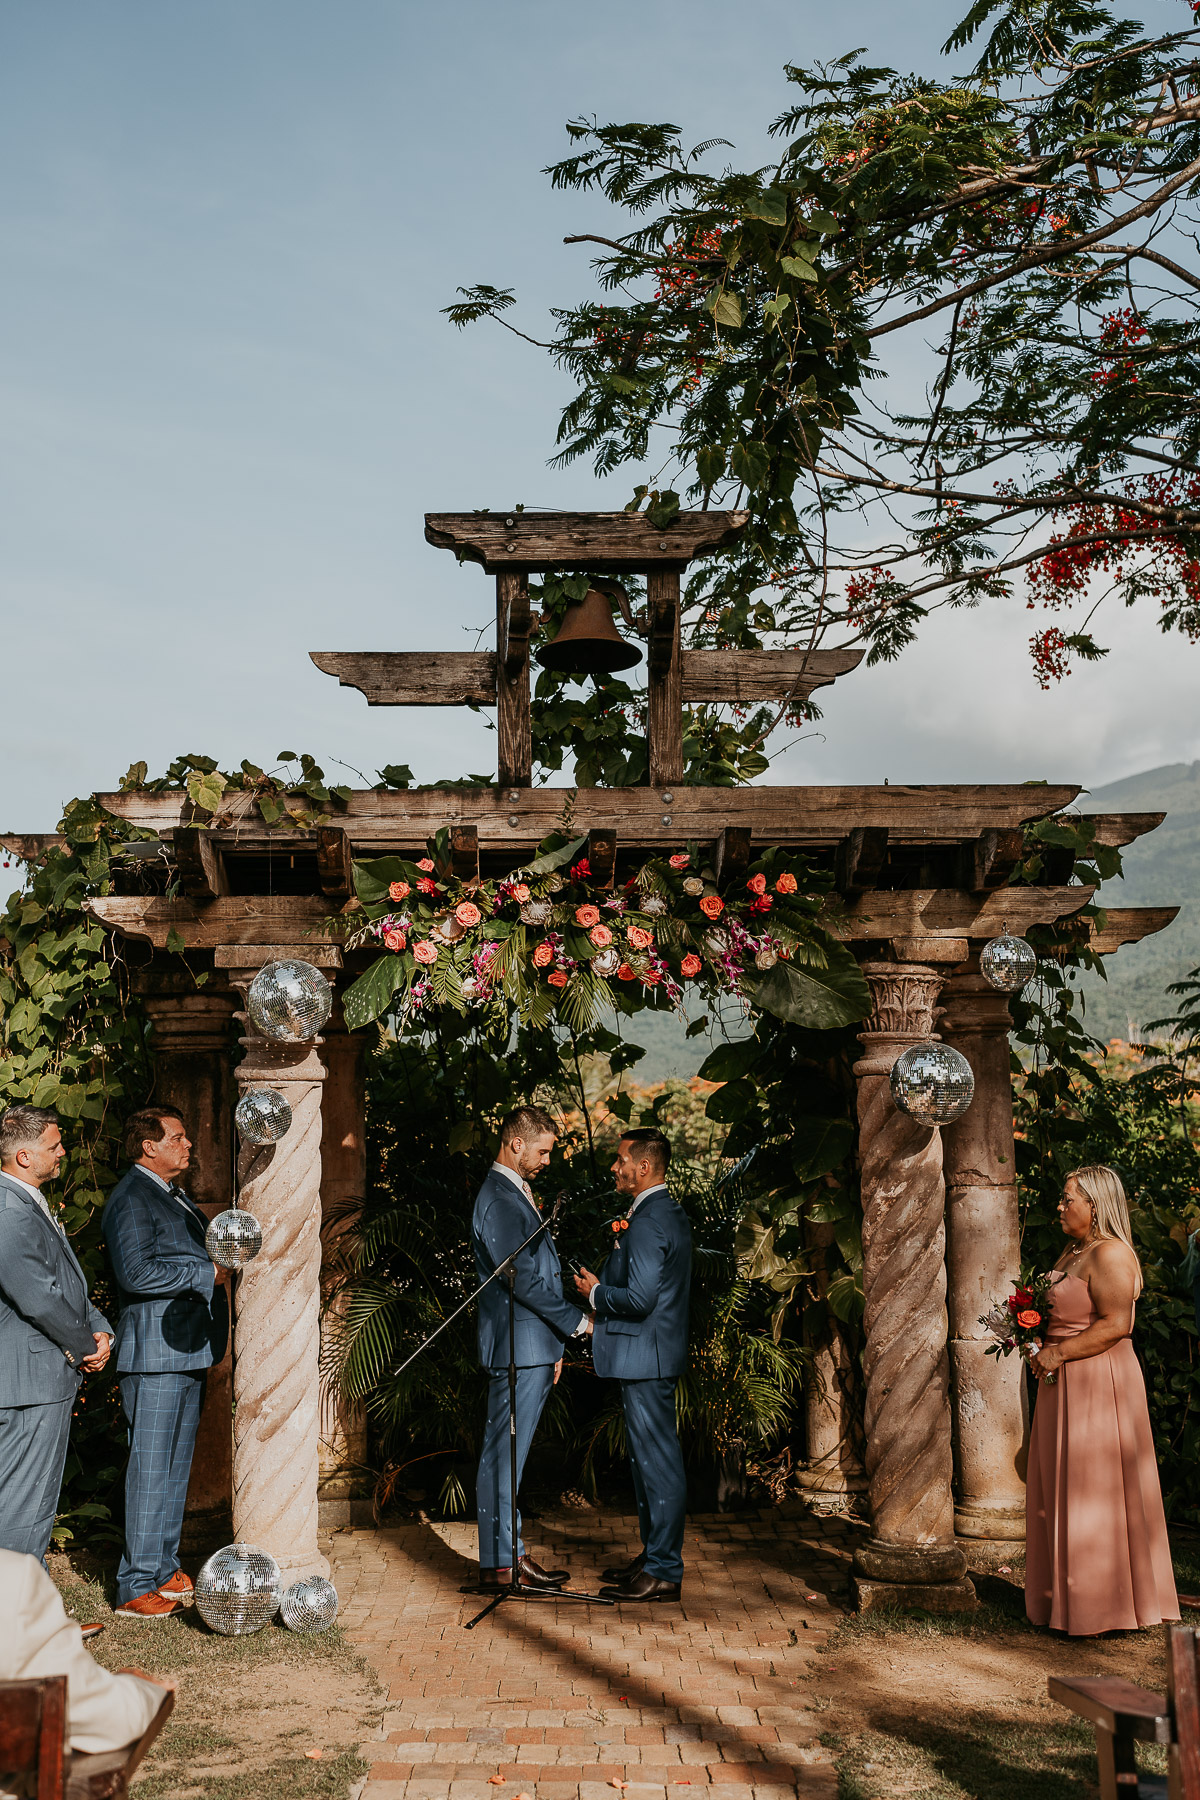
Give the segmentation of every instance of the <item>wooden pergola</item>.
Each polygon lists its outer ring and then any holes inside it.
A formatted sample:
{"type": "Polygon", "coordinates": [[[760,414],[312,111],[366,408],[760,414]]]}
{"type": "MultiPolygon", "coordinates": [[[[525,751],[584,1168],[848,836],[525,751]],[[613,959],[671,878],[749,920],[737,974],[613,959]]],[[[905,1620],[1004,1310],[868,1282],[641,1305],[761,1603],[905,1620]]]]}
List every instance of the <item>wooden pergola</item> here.
{"type": "MultiPolygon", "coordinates": [[[[612,881],[623,864],[695,839],[710,844],[722,880],[768,843],[802,849],[834,871],[836,894],[822,921],[858,955],[874,1001],[857,1066],[864,1227],[866,1470],[874,1533],[856,1568],[861,1603],[900,1598],[937,1609],[971,1598],[961,1539],[1010,1541],[1023,1536],[1023,1389],[1018,1364],[985,1358],[978,1319],[1019,1266],[1007,1002],[979,976],[978,951],[1001,930],[1070,925],[1104,955],[1166,926],[1177,908],[1109,908],[1103,931],[1079,916],[1093,890],[1070,882],[1074,853],[1046,847],[1038,883],[1008,887],[1030,821],[1071,814],[1077,784],[703,788],[683,783],[683,707],[690,702],[795,702],[853,670],[861,652],[682,650],[679,580],[691,558],[734,541],[746,515],[685,512],[664,531],[641,515],[512,513],[427,515],[425,537],[496,576],[496,650],[476,653],[312,652],[315,664],[377,705],[496,705],[499,773],[495,787],[355,791],[331,823],[267,829],[248,794],[227,794],[217,815],[197,817],[183,792],[124,791],[97,796],[109,811],[154,834],[112,896],[89,903],[95,918],[126,940],[155,1033],[159,1096],[181,1105],[199,1148],[195,1195],[213,1212],[229,1204],[234,1088],[279,1087],[293,1104],[293,1130],[245,1171],[242,1200],[264,1225],[263,1253],[239,1275],[233,1357],[212,1383],[190,1500],[197,1509],[232,1507],[235,1533],[269,1548],[288,1573],[318,1570],[317,1521],[347,1522],[366,1455],[361,1418],[341,1415],[321,1391],[317,1371],[323,1215],[365,1191],[363,1038],[347,1032],[338,1009],[317,1046],[279,1047],[255,1035],[244,1015],[244,991],[266,961],[293,954],[324,967],[339,992],[364,960],[325,932],[329,915],[351,907],[354,858],[423,853],[428,837],[447,827],[460,876],[517,868],[562,818],[565,790],[531,785],[529,575],[555,569],[646,576],[649,780],[646,787],[573,791],[573,831],[588,833],[593,878],[612,881]],[[887,1078],[897,1054],[936,1032],[967,1054],[976,1075],[976,1101],[960,1121],[940,1133],[894,1111],[887,1078]],[[229,1379],[237,1406],[229,1454],[229,1379]],[[235,1020],[244,1054],[233,1068],[235,1020]]],[[[807,1401],[808,1487],[832,1505],[861,1485],[832,1341],[818,1341],[807,1401]]],[[[1100,843],[1125,845],[1160,824],[1163,814],[1109,814],[1092,820],[1100,843]]],[[[8,838],[17,854],[33,855],[46,840],[8,838]]]]}

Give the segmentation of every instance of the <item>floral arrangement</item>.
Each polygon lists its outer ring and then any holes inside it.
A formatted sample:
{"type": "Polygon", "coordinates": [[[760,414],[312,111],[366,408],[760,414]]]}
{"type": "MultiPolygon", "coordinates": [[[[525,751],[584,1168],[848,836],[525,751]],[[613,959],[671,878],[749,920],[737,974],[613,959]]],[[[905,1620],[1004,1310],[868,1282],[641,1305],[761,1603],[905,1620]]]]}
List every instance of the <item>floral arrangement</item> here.
{"type": "MultiPolygon", "coordinates": [[[[1004,1303],[995,1306],[978,1321],[987,1327],[995,1340],[984,1352],[989,1355],[1007,1356],[1015,1350],[1026,1363],[1041,1350],[1048,1312],[1047,1297],[1049,1290],[1061,1278],[1058,1271],[1031,1275],[1020,1282],[1004,1303]]],[[[1043,1378],[1048,1385],[1056,1381],[1056,1375],[1052,1371],[1043,1378]]]]}
{"type": "Polygon", "coordinates": [[[454,875],[444,832],[418,862],[392,856],[354,866],[360,908],[338,919],[348,950],[379,947],[382,956],[347,990],[343,1006],[352,1029],[392,1013],[402,1026],[432,1007],[449,1006],[462,1013],[512,1005],[525,1023],[558,1020],[569,1029],[586,1030],[608,1009],[631,1012],[644,1005],[679,1007],[689,986],[697,985],[710,997],[729,993],[801,1022],[823,1026],[853,1022],[869,1010],[866,986],[851,956],[815,922],[831,879],[800,856],[772,848],[722,886],[698,844],[647,861],[619,886],[605,889],[593,880],[584,838],[551,837],[530,864],[498,879],[462,881],[454,875]]]}

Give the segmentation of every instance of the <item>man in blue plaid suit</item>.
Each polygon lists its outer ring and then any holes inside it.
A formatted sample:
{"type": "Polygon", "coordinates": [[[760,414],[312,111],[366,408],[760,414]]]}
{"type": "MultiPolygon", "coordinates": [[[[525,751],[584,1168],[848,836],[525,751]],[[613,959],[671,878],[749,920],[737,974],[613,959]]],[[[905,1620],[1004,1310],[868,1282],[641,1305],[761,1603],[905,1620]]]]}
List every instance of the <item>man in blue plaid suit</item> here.
{"type": "Polygon", "coordinates": [[[125,1148],[135,1162],[114,1188],[104,1210],[105,1237],[121,1306],[116,1338],[118,1382],[131,1433],[125,1497],[125,1550],[117,1572],[118,1614],[145,1619],[168,1617],[192,1598],[192,1583],[179,1567],[179,1546],[187,1488],[208,1368],[223,1355],[229,1327],[224,1271],[216,1268],[205,1249],[206,1217],[175,1183],[189,1164],[191,1147],[180,1114],[170,1107],[141,1110],[127,1123],[125,1148]]]}

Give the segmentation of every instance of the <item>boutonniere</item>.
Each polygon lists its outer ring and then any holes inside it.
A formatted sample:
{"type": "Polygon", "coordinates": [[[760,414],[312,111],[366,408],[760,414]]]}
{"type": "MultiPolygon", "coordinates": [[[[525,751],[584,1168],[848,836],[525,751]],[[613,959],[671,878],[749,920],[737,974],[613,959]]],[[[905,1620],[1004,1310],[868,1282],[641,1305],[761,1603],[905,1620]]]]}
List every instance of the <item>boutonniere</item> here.
{"type": "Polygon", "coordinates": [[[612,1220],[610,1224],[612,1232],[616,1234],[628,1229],[629,1223],[628,1219],[624,1217],[620,1217],[612,1220]]]}

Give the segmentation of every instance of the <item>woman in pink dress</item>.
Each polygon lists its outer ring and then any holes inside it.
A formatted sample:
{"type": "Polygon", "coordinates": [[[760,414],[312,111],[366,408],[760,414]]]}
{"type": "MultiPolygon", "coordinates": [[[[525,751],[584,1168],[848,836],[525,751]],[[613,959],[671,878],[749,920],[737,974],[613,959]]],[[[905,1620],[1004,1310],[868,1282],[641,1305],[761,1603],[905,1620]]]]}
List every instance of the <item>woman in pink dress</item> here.
{"type": "Polygon", "coordinates": [[[1142,1286],[1141,1267],[1133,1245],[1125,1192],[1118,1174],[1106,1166],[1081,1167],[1067,1178],[1058,1211],[1069,1244],[1056,1266],[1062,1274],[1049,1293],[1046,1342],[1030,1364],[1039,1382],[1028,1461],[1026,1610],[1033,1623],[1079,1636],[1150,1626],[1180,1617],[1143,1378],[1131,1341],[1135,1303],[1142,1286]]]}

